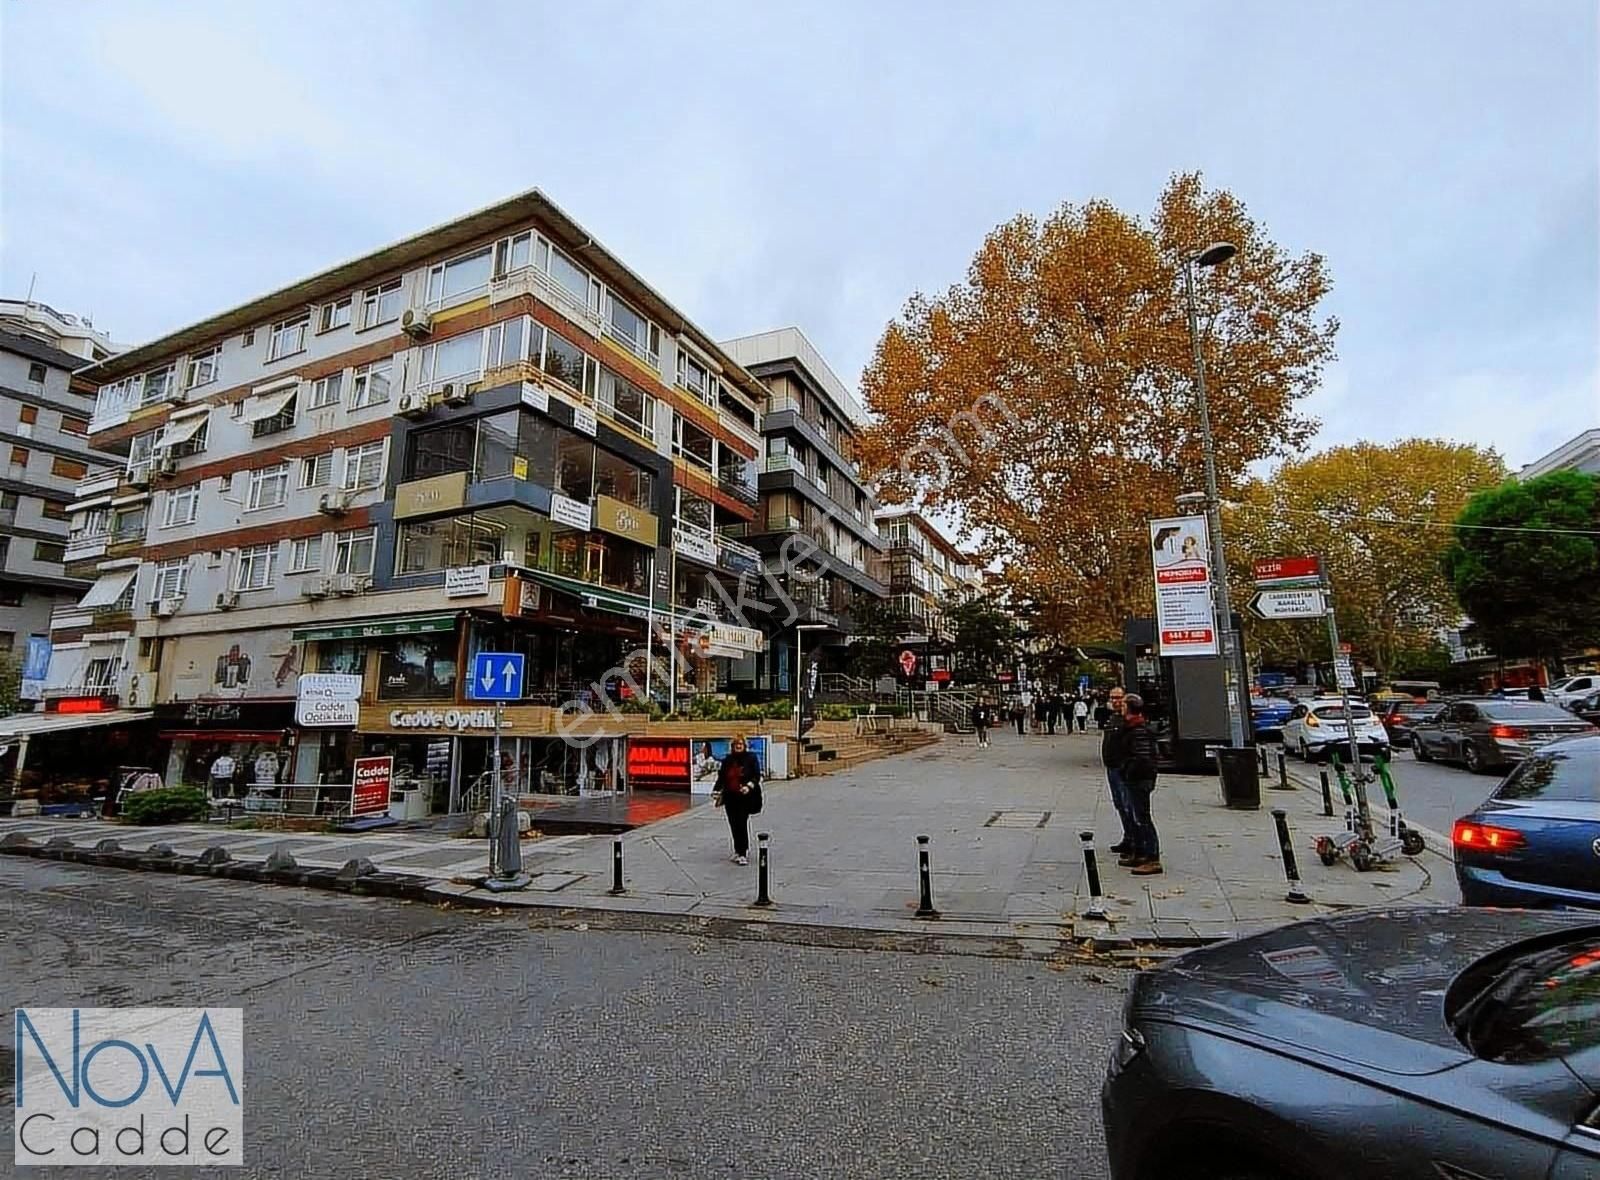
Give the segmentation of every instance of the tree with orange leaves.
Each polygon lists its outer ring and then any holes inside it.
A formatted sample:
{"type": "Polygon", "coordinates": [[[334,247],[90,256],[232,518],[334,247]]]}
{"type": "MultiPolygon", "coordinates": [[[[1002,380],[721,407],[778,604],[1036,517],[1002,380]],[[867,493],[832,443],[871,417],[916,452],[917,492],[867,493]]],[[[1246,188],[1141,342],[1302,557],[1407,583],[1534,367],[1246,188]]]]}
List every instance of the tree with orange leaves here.
{"type": "Polygon", "coordinates": [[[992,231],[974,257],[966,279],[936,299],[916,294],[886,330],[863,377],[863,393],[877,420],[861,437],[857,453],[886,503],[908,503],[952,517],[989,559],[998,559],[1018,597],[1037,604],[1043,624],[1078,641],[1119,636],[1123,619],[1153,610],[1146,520],[1173,514],[1175,496],[1204,486],[1183,286],[1183,261],[1217,240],[1236,244],[1239,254],[1224,266],[1201,272],[1197,293],[1219,484],[1225,498],[1256,460],[1291,455],[1311,438],[1316,423],[1298,411],[1333,355],[1337,321],[1316,313],[1330,285],[1321,256],[1287,254],[1229,192],[1205,190],[1197,173],[1171,179],[1148,223],[1100,201],[1062,208],[1042,221],[1022,215],[992,231]]]}

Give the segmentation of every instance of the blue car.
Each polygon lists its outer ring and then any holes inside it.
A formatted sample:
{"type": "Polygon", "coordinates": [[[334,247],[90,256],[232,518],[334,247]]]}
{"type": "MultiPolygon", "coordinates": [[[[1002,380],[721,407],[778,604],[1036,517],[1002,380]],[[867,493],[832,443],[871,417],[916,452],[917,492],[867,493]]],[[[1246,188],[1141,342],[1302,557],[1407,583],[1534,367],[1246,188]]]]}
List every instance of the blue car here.
{"type": "Polygon", "coordinates": [[[1481,806],[1455,823],[1453,834],[1456,872],[1465,905],[1600,908],[1600,739],[1599,735],[1566,739],[1546,745],[1520,762],[1481,806]]]}
{"type": "Polygon", "coordinates": [[[1295,702],[1291,700],[1275,697],[1251,696],[1251,718],[1253,735],[1257,742],[1281,740],[1284,724],[1292,712],[1295,702]]]}

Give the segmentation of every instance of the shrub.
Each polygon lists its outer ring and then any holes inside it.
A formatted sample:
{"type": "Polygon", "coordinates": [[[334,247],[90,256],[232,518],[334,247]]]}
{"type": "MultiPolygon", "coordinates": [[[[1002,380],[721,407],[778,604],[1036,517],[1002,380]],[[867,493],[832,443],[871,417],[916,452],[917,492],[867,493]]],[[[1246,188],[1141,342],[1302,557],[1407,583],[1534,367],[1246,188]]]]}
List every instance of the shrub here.
{"type": "Polygon", "coordinates": [[[209,803],[205,790],[189,787],[172,787],[135,793],[129,796],[122,806],[122,815],[132,824],[147,826],[203,820],[209,815],[209,803]]]}

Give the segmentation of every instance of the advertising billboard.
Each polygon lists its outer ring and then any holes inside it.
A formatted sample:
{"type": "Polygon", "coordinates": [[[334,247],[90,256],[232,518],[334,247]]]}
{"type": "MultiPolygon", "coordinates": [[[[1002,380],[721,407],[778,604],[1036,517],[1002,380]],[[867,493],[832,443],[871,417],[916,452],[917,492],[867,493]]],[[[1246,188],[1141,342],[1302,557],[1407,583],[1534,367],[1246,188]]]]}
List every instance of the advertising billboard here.
{"type": "Polygon", "coordinates": [[[1211,551],[1206,518],[1200,515],[1151,520],[1150,525],[1151,550],[1154,570],[1158,643],[1160,654],[1165,657],[1214,656],[1220,651],[1212,593],[1211,551]]]}

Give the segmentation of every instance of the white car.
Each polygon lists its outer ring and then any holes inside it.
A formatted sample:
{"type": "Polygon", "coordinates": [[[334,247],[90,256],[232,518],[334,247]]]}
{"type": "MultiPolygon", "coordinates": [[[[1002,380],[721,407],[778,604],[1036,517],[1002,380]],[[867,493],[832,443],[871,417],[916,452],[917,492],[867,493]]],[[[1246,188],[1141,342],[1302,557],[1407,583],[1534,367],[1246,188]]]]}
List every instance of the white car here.
{"type": "MultiPolygon", "coordinates": [[[[1325,759],[1331,751],[1338,749],[1340,756],[1348,762],[1350,733],[1343,702],[1338,698],[1318,698],[1297,703],[1283,727],[1283,743],[1285,748],[1306,760],[1325,759]]],[[[1354,725],[1358,749],[1364,755],[1381,754],[1388,758],[1390,751],[1389,736],[1380,719],[1364,704],[1352,702],[1349,719],[1354,725]]]]}
{"type": "Polygon", "coordinates": [[[1586,673],[1569,677],[1552,685],[1544,690],[1546,701],[1565,707],[1569,707],[1595,691],[1600,691],[1600,674],[1586,673]]]}

